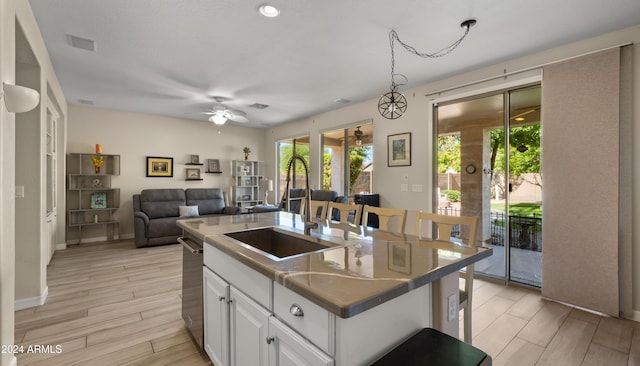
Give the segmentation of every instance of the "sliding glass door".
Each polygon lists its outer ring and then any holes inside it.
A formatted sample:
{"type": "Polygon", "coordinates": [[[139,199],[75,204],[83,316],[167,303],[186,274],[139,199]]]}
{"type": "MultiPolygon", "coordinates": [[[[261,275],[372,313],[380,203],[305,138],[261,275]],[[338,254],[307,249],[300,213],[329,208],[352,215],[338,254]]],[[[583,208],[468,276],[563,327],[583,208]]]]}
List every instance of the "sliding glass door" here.
{"type": "Polygon", "coordinates": [[[493,256],[477,263],[475,269],[478,274],[541,287],[542,213],[541,155],[540,146],[540,85],[528,87],[442,103],[434,107],[437,169],[437,212],[450,215],[479,216],[479,241],[493,248],[493,256]]]}
{"type": "Polygon", "coordinates": [[[342,196],[348,196],[351,203],[355,194],[364,194],[373,192],[372,182],[373,166],[373,125],[369,123],[364,123],[353,127],[324,132],[321,136],[321,142],[323,166],[322,171],[322,189],[335,191],[342,196]]]}

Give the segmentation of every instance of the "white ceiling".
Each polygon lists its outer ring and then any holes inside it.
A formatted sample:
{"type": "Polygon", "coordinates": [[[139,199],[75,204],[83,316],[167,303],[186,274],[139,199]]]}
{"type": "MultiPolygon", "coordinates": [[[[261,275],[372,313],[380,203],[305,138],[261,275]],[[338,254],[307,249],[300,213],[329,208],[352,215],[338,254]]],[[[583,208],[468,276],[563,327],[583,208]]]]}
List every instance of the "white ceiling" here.
{"type": "Polygon", "coordinates": [[[246,112],[250,122],[244,126],[265,127],[299,119],[344,106],[334,101],[339,98],[358,102],[378,97],[390,89],[390,60],[389,31],[394,28],[401,39],[421,52],[434,52],[457,40],[464,33],[459,23],[471,17],[478,21],[460,47],[445,57],[437,59],[419,58],[396,46],[396,72],[408,76],[407,88],[577,40],[640,24],[640,0],[300,0],[270,0],[282,11],[278,18],[264,18],[256,10],[261,0],[29,0],[68,102],[74,105],[85,99],[100,107],[206,121],[207,116],[199,114],[213,106],[212,95],[233,98],[226,105],[246,112]],[[96,52],[70,47],[69,35],[95,40],[96,52]],[[268,109],[258,110],[247,106],[256,102],[270,105],[268,109]]]}

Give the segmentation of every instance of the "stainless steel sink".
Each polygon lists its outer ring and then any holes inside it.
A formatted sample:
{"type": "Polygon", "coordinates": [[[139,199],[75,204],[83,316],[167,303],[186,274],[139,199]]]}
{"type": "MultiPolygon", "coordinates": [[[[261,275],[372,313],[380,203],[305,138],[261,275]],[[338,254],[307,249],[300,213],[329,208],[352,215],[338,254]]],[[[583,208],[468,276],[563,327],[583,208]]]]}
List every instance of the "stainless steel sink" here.
{"type": "Polygon", "coordinates": [[[308,237],[282,230],[272,227],[264,228],[229,233],[223,234],[247,245],[249,248],[275,260],[280,260],[303,254],[320,251],[329,248],[337,246],[336,244],[316,238],[308,237]]]}

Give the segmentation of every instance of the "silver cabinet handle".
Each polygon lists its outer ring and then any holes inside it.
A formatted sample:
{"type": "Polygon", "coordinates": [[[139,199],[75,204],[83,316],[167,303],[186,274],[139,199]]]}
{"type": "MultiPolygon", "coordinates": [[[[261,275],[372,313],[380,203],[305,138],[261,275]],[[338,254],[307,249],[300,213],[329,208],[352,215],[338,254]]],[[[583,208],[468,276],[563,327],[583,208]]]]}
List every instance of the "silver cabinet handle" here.
{"type": "Polygon", "coordinates": [[[291,314],[292,315],[296,317],[303,317],[304,315],[303,309],[300,306],[300,305],[293,303],[295,304],[292,304],[289,310],[291,314]]]}
{"type": "Polygon", "coordinates": [[[267,337],[266,340],[267,344],[271,344],[274,340],[275,342],[275,338],[273,337],[267,337]]]}
{"type": "Polygon", "coordinates": [[[219,301],[221,301],[225,300],[225,296],[219,296],[219,301]]]}
{"type": "Polygon", "coordinates": [[[198,255],[203,253],[203,248],[196,243],[189,239],[187,239],[183,237],[178,237],[177,239],[179,243],[190,252],[195,255],[198,255]]]}

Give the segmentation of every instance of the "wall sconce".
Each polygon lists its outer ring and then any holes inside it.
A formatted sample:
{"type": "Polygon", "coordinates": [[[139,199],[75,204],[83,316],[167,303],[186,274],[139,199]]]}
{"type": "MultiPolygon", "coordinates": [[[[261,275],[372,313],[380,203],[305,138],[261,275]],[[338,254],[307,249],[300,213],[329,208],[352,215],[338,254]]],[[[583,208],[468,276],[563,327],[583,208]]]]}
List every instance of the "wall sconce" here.
{"type": "Polygon", "coordinates": [[[27,112],[35,108],[38,104],[40,100],[40,95],[36,90],[22,86],[9,84],[2,82],[2,90],[0,90],[0,98],[4,98],[6,108],[9,112],[16,113],[20,113],[27,112]]]}

